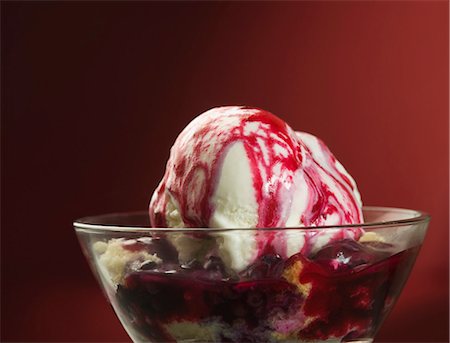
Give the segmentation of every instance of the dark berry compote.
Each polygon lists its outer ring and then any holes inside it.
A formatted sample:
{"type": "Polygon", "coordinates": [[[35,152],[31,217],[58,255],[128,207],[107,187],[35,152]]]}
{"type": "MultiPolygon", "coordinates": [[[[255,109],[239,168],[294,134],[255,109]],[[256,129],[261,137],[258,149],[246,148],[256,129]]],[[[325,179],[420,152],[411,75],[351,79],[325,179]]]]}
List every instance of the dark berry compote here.
{"type": "MultiPolygon", "coordinates": [[[[269,251],[239,273],[230,273],[219,257],[209,256],[201,262],[194,260],[180,265],[173,253],[166,259],[149,262],[127,269],[116,290],[115,307],[131,336],[137,341],[164,342],[340,342],[360,341],[370,342],[398,296],[413,264],[419,247],[402,250],[393,245],[377,241],[364,242],[345,239],[331,243],[308,255],[297,254],[285,259],[269,251]]],[[[137,249],[130,243],[128,249],[137,249]]]]}

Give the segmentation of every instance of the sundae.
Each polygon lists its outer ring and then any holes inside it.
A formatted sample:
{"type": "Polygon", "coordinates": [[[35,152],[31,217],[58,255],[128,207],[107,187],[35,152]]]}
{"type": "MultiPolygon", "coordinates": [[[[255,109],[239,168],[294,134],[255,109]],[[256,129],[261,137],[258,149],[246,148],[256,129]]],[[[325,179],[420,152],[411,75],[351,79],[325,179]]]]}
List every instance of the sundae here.
{"type": "Polygon", "coordinates": [[[419,244],[411,246],[393,244],[381,230],[362,230],[363,216],[361,199],[355,182],[323,142],[311,134],[295,131],[278,117],[264,110],[248,107],[231,106],[214,108],[198,116],[181,132],[171,149],[164,176],[152,196],[149,207],[151,234],[112,238],[94,243],[95,262],[103,282],[109,285],[112,302],[131,337],[136,341],[163,342],[370,342],[400,292],[415,258],[419,244]]]}

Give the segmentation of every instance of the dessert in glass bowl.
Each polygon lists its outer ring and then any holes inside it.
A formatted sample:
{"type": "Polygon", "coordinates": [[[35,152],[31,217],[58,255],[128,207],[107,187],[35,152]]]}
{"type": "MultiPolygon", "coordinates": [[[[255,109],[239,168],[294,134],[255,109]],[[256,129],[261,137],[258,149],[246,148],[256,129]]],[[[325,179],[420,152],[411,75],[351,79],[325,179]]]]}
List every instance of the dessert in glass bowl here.
{"type": "Polygon", "coordinates": [[[119,318],[132,339],[137,342],[371,342],[384,319],[396,301],[411,269],[425,235],[429,217],[421,212],[391,208],[363,207],[356,183],[321,140],[307,133],[295,132],[282,120],[270,113],[256,108],[231,106],[212,109],[200,115],[185,128],[173,145],[164,177],[153,194],[148,212],[115,214],[84,218],[74,224],[84,252],[119,318]]]}

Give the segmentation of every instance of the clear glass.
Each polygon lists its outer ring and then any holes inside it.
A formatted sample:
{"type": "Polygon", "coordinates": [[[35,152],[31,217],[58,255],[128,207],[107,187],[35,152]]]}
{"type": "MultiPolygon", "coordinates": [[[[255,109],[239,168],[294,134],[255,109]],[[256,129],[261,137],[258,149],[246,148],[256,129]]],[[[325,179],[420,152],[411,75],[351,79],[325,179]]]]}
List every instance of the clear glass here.
{"type": "Polygon", "coordinates": [[[121,322],[133,341],[142,342],[371,342],[383,321],[394,305],[408,277],[426,233],[430,216],[417,211],[390,208],[364,207],[365,224],[332,227],[245,229],[223,229],[201,228],[194,229],[150,228],[147,212],[122,213],[83,218],[75,222],[74,226],[83,251],[93,271],[121,322]]]}

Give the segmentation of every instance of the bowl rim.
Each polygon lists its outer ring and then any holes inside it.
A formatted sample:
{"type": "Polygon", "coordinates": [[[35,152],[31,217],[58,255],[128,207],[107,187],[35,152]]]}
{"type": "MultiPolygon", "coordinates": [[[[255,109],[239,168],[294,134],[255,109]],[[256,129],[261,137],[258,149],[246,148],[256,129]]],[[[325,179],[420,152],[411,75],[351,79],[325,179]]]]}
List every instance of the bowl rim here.
{"type": "Polygon", "coordinates": [[[382,211],[391,213],[395,212],[403,214],[411,214],[405,219],[371,222],[351,224],[301,227],[279,227],[257,228],[165,228],[160,228],[148,226],[129,226],[118,224],[102,224],[94,223],[95,219],[123,216],[129,216],[148,215],[148,211],[140,211],[118,212],[84,217],[74,220],[73,225],[76,231],[91,230],[101,232],[128,232],[126,233],[155,231],[162,232],[212,232],[264,230],[262,231],[285,230],[317,230],[330,229],[369,228],[373,229],[391,227],[405,226],[424,223],[428,223],[432,217],[428,213],[418,210],[414,210],[402,208],[374,206],[363,206],[363,212],[369,212],[382,211]]]}

